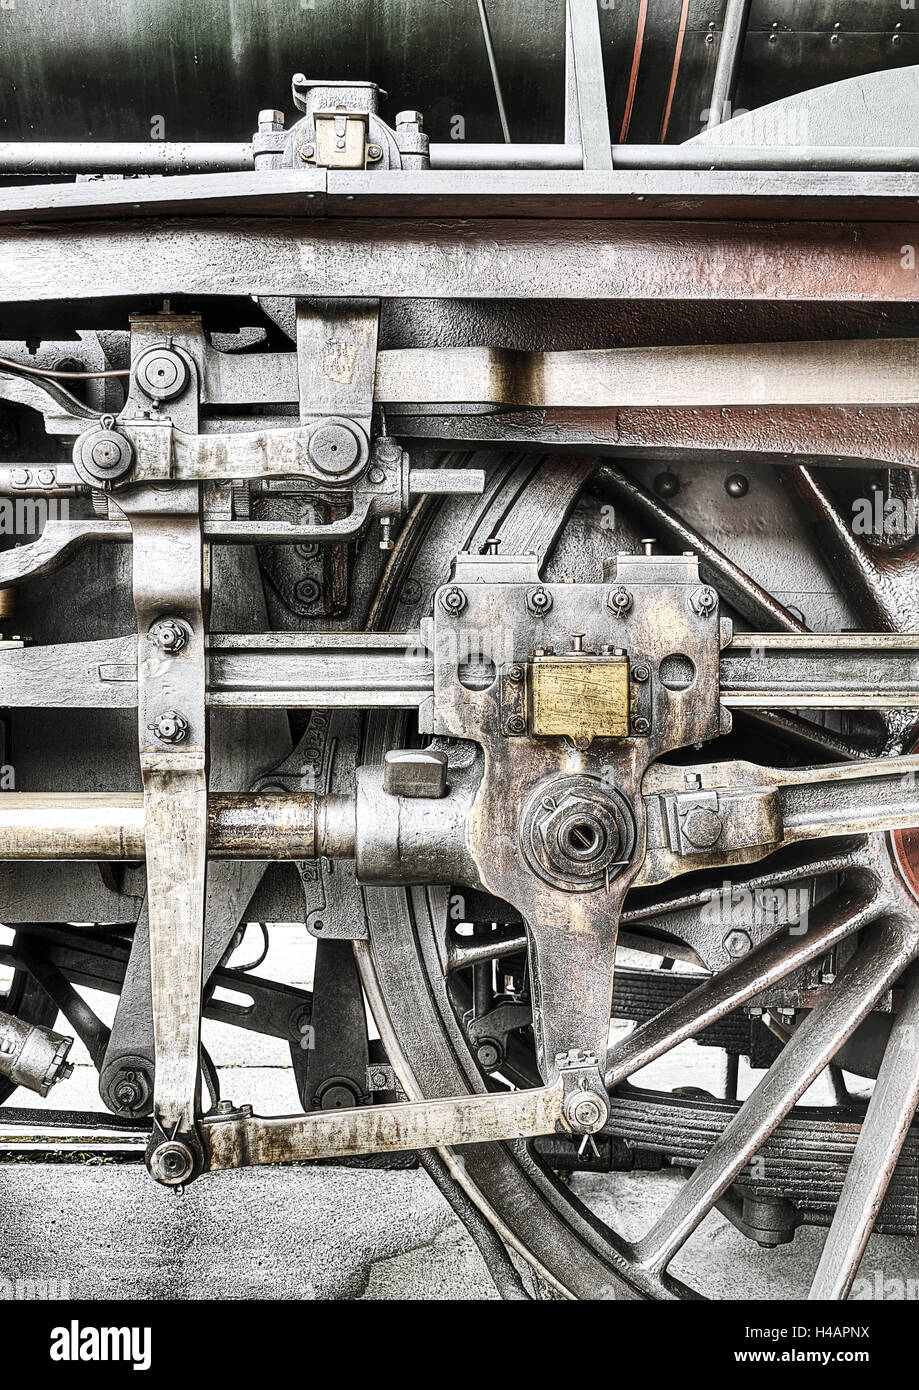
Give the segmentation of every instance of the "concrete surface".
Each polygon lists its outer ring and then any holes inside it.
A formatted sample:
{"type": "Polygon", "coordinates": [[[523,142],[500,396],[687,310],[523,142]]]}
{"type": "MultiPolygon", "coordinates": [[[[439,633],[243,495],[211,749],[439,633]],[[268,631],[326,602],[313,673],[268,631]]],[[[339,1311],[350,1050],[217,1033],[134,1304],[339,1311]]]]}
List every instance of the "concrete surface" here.
{"type": "MultiPolygon", "coordinates": [[[[76,1298],[470,1300],[496,1297],[483,1263],[469,1237],[422,1171],[372,1172],[334,1167],[246,1170],[204,1178],[179,1197],[154,1185],[141,1166],[93,1162],[88,1164],[0,1163],[0,1300],[13,1280],[45,1281],[46,1295],[76,1298]]],[[[774,1252],[761,1252],[715,1211],[708,1217],[672,1267],[675,1274],[719,1299],[802,1297],[818,1260],[824,1233],[810,1228],[798,1232],[793,1243],[774,1252]]],[[[221,1025],[207,1024],[205,1041],[220,1070],[222,1094],[268,1114],[289,1112],[299,1106],[285,1044],[221,1025]]],[[[682,1180],[676,1173],[573,1176],[572,1188],[596,1213],[628,1238],[645,1231],[682,1180]]],[[[857,1298],[919,1299],[919,1255],[904,1242],[873,1236],[853,1295],[857,1298]]],[[[719,1093],[720,1053],[688,1044],[643,1073],[643,1080],[663,1086],[692,1084],[719,1093]]],[[[259,973],[310,987],[314,944],[302,928],[280,927],[272,931],[272,949],[259,973]]],[[[76,1072],[45,1104],[75,1108],[99,1108],[94,1071],[86,1054],[75,1044],[76,1072]]],[[[113,998],[87,993],[98,1014],[110,1021],[113,998]]],[[[742,1095],[760,1078],[742,1067],[742,1095]]],[[[9,1103],[32,1106],[41,1101],[21,1091],[9,1103]]],[[[818,1080],[808,1100],[825,1103],[827,1094],[818,1080]]],[[[250,954],[254,938],[240,949],[239,960],[250,954]]]]}

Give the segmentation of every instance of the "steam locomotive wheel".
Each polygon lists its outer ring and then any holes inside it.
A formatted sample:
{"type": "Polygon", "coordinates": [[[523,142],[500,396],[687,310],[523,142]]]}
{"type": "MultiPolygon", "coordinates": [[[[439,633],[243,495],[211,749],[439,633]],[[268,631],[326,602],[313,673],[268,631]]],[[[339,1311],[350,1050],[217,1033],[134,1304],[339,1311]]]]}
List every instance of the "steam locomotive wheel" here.
{"type": "MultiPolygon", "coordinates": [[[[720,1012],[725,1025],[757,1028],[775,1055],[750,1101],[736,1099],[737,1045],[727,1055],[728,1097],[689,1087],[638,1090],[627,1081],[613,1090],[614,1120],[630,1153],[648,1143],[662,1170],[648,1179],[665,1184],[666,1203],[651,1202],[650,1229],[640,1240],[627,1240],[590,1209],[611,1210],[596,1176],[579,1189],[540,1141],[470,1146],[447,1155],[455,1175],[509,1243],[528,1259],[554,1296],[593,1299],[743,1296],[744,1290],[713,1292],[671,1276],[668,1266],[716,1203],[750,1241],[746,1272],[755,1269],[759,1290],[772,1275],[755,1246],[773,1247],[790,1241],[800,1220],[829,1226],[860,1125],[866,1136],[851,1167],[865,1188],[865,1157],[877,1172],[897,1161],[896,1137],[882,1108],[864,1117],[864,1104],[848,1096],[838,1061],[865,1076],[902,1069],[903,1045],[916,1047],[916,987],[899,977],[908,954],[897,956],[899,933],[915,931],[911,840],[900,834],[813,843],[795,856],[780,853],[734,880],[801,901],[815,881],[823,884],[808,929],[835,923],[840,937],[860,945],[847,988],[835,987],[825,959],[818,987],[804,1010],[776,1007],[767,1018],[783,1038],[764,1032],[761,1013],[720,1012]],[[825,1208],[806,1217],[789,1198],[800,1197],[802,1155],[825,1208]],[[818,1077],[831,1103],[800,1105],[800,1099],[818,1077]],[[900,1023],[891,1030],[890,998],[900,1001],[900,1023]]],[[[456,914],[450,889],[365,890],[371,941],[356,945],[363,982],[387,1051],[410,1099],[431,1098],[494,1086],[539,1084],[527,1023],[512,1028],[501,1060],[470,1044],[471,971],[448,964],[456,914]]],[[[479,546],[492,534],[508,535],[507,550],[534,549],[552,578],[585,571],[610,538],[596,521],[611,496],[619,503],[635,486],[614,469],[601,469],[591,480],[581,461],[506,460],[491,474],[495,483],[477,509],[420,506],[404,530],[370,614],[370,625],[407,627],[406,596],[424,588],[418,612],[443,573],[443,555],[479,546]]],[[[700,873],[672,888],[635,890],[623,918],[657,970],[639,971],[642,984],[717,981],[719,972],[673,975],[666,940],[676,921],[698,928],[723,876],[700,873]]],[[[837,733],[784,714],[779,721],[755,716],[740,736],[756,740],[773,739],[776,760],[817,762],[910,746],[909,720],[889,718],[882,728],[837,733]]],[[[850,565],[836,576],[855,615],[892,628],[910,621],[905,567],[898,569],[892,587],[869,582],[850,565]]],[[[813,1285],[822,1297],[847,1297],[870,1225],[844,1199],[823,1253],[849,1249],[835,1280],[821,1262],[813,1285]]],[[[788,471],[783,481],[797,504],[807,497],[815,520],[839,519],[831,495],[803,467],[788,471]]],[[[364,761],[378,761],[388,747],[403,746],[409,731],[400,715],[370,715],[363,750],[364,761]]],[[[526,968],[503,932],[475,958],[526,968]]],[[[695,1038],[716,1020],[703,986],[697,1011],[679,1037],[695,1038]]],[[[877,1229],[898,1232],[897,1177],[877,1229]]],[[[632,1076],[641,1045],[626,1039],[610,1055],[634,1058],[619,1070],[632,1076]]],[[[629,521],[641,529],[647,522],[648,495],[629,521]]],[[[654,499],[661,534],[674,513],[654,499]]],[[[812,1231],[807,1253],[818,1263],[820,1233],[812,1231]]],[[[788,984],[787,966],[772,977],[788,984]]],[[[679,928],[670,940],[680,955],[679,928]]],[[[654,1021],[630,1036],[640,1039],[654,1021]]]]}

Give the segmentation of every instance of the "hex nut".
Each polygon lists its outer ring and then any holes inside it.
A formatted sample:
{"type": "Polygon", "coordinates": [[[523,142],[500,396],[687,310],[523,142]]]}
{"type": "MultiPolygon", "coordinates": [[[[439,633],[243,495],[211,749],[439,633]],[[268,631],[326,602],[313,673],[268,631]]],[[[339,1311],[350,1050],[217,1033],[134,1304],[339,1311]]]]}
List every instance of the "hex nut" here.
{"type": "Polygon", "coordinates": [[[452,616],[457,616],[463,612],[467,605],[467,599],[463,590],[456,586],[451,586],[440,594],[439,600],[442,608],[452,616]]]}
{"type": "Polygon", "coordinates": [[[166,618],[159,620],[152,625],[149,635],[152,642],[167,654],[174,654],[180,651],[186,646],[188,639],[188,632],[182,623],[175,619],[166,618]]]}
{"type": "Polygon", "coordinates": [[[552,597],[544,587],[540,586],[528,590],[526,596],[526,607],[533,616],[542,616],[548,613],[553,605],[552,597]]]}
{"type": "Polygon", "coordinates": [[[716,592],[708,586],[703,586],[693,591],[690,597],[690,606],[695,613],[702,617],[709,617],[717,607],[718,600],[716,592]]]}
{"type": "Polygon", "coordinates": [[[188,722],[183,716],[173,710],[168,710],[158,715],[151,727],[153,732],[157,738],[166,743],[175,744],[181,743],[186,739],[188,732],[188,722]]]}
{"type": "Polygon", "coordinates": [[[723,939],[723,948],[728,955],[736,958],[747,954],[752,948],[752,941],[748,933],[740,929],[732,929],[723,939]]]}

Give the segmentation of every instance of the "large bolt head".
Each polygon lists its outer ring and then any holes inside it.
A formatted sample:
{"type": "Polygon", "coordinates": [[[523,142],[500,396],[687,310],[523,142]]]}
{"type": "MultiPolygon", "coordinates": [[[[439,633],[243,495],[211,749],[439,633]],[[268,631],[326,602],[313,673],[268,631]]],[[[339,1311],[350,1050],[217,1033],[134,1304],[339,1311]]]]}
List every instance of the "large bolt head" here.
{"type": "Polygon", "coordinates": [[[720,817],[709,808],[697,806],[688,811],[682,823],[682,831],[685,838],[695,847],[704,849],[713,847],[721,835],[723,827],[720,817]]]}
{"type": "Polygon", "coordinates": [[[94,426],[79,436],[75,442],[72,455],[74,466],[81,479],[93,488],[104,487],[122,478],[133,467],[134,455],[130,440],[113,428],[94,426]]]}
{"type": "Polygon", "coordinates": [[[476,1057],[478,1064],[484,1072],[492,1072],[500,1065],[501,1057],[500,1050],[496,1042],[490,1039],[483,1039],[476,1045],[476,1057]]]}
{"type": "Polygon", "coordinates": [[[179,1186],[188,1181],[194,1172],[195,1162],[193,1153],[184,1142],[172,1140],[159,1145],[150,1157],[149,1165],[151,1174],[158,1182],[168,1186],[179,1186]]]}
{"type": "Polygon", "coordinates": [[[284,130],[285,113],[275,109],[262,109],[258,115],[258,131],[265,133],[284,130]]]}
{"type": "Polygon", "coordinates": [[[605,1099],[589,1091],[574,1092],[565,1103],[565,1116],[571,1127],[580,1133],[591,1133],[602,1127],[608,1112],[608,1105],[605,1099]]]}
{"type": "Polygon", "coordinates": [[[354,430],[343,422],[329,421],[319,424],[310,436],[308,447],[309,460],[317,471],[336,478],[347,473],[357,465],[361,457],[361,442],[354,430]]]}
{"type": "Polygon", "coordinates": [[[148,349],[140,354],[134,365],[135,380],[142,391],[153,400],[162,401],[174,399],[184,391],[189,382],[189,371],[185,360],[171,348],[156,346],[148,349]]]}

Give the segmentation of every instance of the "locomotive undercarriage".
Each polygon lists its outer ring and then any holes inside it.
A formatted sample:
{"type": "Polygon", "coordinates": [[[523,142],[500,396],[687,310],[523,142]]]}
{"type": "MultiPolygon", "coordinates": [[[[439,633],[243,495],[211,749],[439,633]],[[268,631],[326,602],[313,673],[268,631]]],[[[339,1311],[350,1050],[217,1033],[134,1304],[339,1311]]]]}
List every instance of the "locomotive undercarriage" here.
{"type": "Polygon", "coordinates": [[[418,1153],[444,1184],[447,1169],[501,1235],[565,1296],[696,1297],[667,1267],[716,1205],[749,1239],[774,1248],[804,1223],[830,1227],[811,1294],[844,1299],[872,1230],[914,1239],[919,1229],[919,911],[916,541],[916,275],[903,261],[915,232],[911,177],[882,137],[860,173],[808,172],[804,155],[773,151],[770,175],[740,145],[717,171],[629,174],[597,133],[597,46],[588,6],[571,1],[569,129],[577,170],[488,176],[438,173],[417,112],[384,126],[370,85],[294,82],[295,127],[266,112],[247,154],[247,172],[127,178],[0,190],[4,317],[0,494],[44,525],[0,553],[0,698],[15,789],[0,791],[1,900],[0,1092],[67,1090],[69,1039],[54,1025],[59,1011],[90,1052],[106,1111],[95,1116],[0,1108],[0,1125],[105,1126],[144,1135],[149,1173],[170,1188],[246,1165],[418,1153]],[[303,1114],[259,1117],[256,1097],[225,1097],[200,1035],[208,1017],[288,1041],[303,1114]],[[686,1174],[666,1209],[636,1241],[611,1232],[570,1190],[566,1175],[635,1170],[686,1174]],[[242,922],[303,921],[318,943],[312,992],[233,966],[242,922]],[[641,1073],[691,1039],[725,1055],[721,1092],[655,1090],[641,1073]],[[119,996],[111,1029],[77,991],[119,996]],[[764,1076],[740,1097],[738,1058],[764,1076]],[[809,1103],[821,1077],[832,1103],[809,1103]]]}

